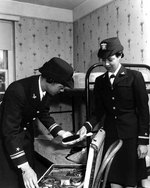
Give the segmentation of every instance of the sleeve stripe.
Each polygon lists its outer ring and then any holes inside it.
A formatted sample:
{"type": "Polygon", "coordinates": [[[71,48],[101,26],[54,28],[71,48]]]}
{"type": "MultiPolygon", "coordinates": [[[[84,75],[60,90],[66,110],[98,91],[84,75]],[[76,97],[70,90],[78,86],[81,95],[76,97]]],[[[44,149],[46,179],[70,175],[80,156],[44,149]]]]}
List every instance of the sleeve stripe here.
{"type": "Polygon", "coordinates": [[[145,139],[149,139],[149,137],[142,136],[138,136],[138,138],[145,139]]]}
{"type": "Polygon", "coordinates": [[[49,130],[50,132],[59,125],[56,123],[54,123],[54,124],[50,126],[49,130]]]}
{"type": "Polygon", "coordinates": [[[26,154],[24,153],[26,152],[22,151],[15,154],[11,155],[10,156],[11,159],[15,159],[20,157],[26,154]]]}
{"type": "Polygon", "coordinates": [[[88,123],[90,125],[91,129],[93,128],[90,122],[87,121],[86,123],[88,123]]]}

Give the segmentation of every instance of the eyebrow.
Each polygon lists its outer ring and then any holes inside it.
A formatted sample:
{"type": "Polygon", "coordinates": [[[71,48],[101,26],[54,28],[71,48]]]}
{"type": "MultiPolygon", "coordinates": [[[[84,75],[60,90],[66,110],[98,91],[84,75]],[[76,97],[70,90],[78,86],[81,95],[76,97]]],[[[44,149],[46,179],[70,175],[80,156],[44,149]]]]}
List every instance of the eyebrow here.
{"type": "Polygon", "coordinates": [[[100,59],[103,61],[108,61],[106,60],[111,61],[115,59],[111,57],[106,58],[108,59],[100,59]]]}
{"type": "Polygon", "coordinates": [[[108,57],[107,60],[110,61],[114,60],[114,58],[112,57],[108,57]]]}

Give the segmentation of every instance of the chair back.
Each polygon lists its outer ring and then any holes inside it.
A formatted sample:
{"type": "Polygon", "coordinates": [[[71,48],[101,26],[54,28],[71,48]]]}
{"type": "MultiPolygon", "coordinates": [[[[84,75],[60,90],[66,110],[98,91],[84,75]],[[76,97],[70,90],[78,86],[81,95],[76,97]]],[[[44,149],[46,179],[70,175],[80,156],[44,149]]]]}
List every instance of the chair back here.
{"type": "Polygon", "coordinates": [[[97,175],[96,173],[95,181],[92,188],[96,188],[100,187],[101,182],[102,184],[102,188],[105,188],[106,184],[109,171],[114,158],[115,157],[117,153],[120,149],[122,147],[123,141],[119,139],[120,140],[115,141],[109,148],[106,153],[100,166],[99,167],[97,175]],[[102,180],[103,177],[103,182],[102,180]]]}
{"type": "Polygon", "coordinates": [[[101,163],[102,154],[104,142],[105,136],[105,131],[102,129],[101,128],[92,140],[89,148],[87,163],[86,166],[85,178],[84,179],[83,188],[92,188],[93,183],[96,176],[98,170],[101,163]]]}

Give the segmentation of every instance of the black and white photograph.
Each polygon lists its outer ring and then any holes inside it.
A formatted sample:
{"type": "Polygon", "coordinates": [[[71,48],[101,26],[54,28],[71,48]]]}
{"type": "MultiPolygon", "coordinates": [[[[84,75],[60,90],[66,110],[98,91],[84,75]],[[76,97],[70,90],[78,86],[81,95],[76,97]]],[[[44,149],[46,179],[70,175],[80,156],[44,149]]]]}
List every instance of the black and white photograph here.
{"type": "Polygon", "coordinates": [[[150,188],[150,31],[150,0],[0,0],[0,188],[150,188]]]}

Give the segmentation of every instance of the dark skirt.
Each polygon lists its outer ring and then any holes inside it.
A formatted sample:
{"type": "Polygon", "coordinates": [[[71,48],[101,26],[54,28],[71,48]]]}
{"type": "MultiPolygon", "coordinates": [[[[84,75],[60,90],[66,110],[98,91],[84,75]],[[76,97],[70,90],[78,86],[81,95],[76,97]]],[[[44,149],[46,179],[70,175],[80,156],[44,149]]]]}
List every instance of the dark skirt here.
{"type": "MultiPolygon", "coordinates": [[[[108,177],[108,182],[118,184],[124,186],[129,186],[133,187],[137,185],[140,180],[147,178],[146,166],[146,162],[145,159],[138,159],[137,152],[137,139],[135,138],[131,138],[133,139],[127,139],[123,140],[123,144],[121,148],[116,155],[112,163],[108,177]]],[[[116,139],[117,138],[107,138],[106,136],[104,147],[104,153],[106,152],[109,147],[116,139]]]]}

